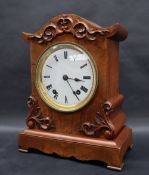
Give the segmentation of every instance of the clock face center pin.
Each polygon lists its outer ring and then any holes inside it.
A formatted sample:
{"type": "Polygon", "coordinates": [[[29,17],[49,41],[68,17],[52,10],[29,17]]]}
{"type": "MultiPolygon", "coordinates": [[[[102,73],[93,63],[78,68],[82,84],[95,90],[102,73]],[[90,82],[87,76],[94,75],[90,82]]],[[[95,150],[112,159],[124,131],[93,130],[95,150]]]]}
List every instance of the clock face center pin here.
{"type": "Polygon", "coordinates": [[[63,75],[63,80],[67,81],[68,80],[68,76],[67,75],[63,75]]]}

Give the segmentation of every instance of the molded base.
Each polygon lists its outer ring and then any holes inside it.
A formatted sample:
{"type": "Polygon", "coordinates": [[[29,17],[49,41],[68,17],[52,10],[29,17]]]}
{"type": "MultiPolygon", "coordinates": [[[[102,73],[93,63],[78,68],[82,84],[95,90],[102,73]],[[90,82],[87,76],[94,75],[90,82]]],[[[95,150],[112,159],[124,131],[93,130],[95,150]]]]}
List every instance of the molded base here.
{"type": "Polygon", "coordinates": [[[132,132],[130,128],[124,127],[117,137],[113,140],[109,140],[98,138],[85,137],[66,135],[59,134],[47,132],[36,130],[26,130],[20,133],[19,136],[19,151],[28,152],[29,149],[35,149],[43,152],[49,154],[55,153],[63,157],[70,157],[72,156],[80,160],[97,160],[105,162],[107,164],[107,168],[121,171],[123,167],[123,159],[126,152],[131,146],[132,144],[132,132]]]}

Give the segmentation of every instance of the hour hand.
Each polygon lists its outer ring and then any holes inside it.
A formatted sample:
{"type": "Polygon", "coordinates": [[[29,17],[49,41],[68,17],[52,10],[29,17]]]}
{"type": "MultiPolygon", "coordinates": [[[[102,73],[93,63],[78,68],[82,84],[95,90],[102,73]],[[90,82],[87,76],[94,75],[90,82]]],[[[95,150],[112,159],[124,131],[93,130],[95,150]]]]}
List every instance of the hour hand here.
{"type": "Polygon", "coordinates": [[[80,82],[84,82],[84,81],[78,78],[67,78],[73,80],[77,82],[82,81],[80,82]]]}

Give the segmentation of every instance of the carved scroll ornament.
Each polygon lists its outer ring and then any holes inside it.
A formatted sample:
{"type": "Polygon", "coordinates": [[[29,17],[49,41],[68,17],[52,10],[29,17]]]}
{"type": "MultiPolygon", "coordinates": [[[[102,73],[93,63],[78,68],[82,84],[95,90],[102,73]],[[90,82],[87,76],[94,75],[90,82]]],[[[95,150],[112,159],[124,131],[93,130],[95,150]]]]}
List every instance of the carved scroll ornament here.
{"type": "Polygon", "coordinates": [[[56,17],[49,21],[40,31],[35,33],[36,34],[23,33],[23,37],[26,39],[30,39],[35,41],[40,44],[43,43],[47,43],[51,41],[58,36],[63,34],[65,33],[69,33],[73,35],[75,37],[79,39],[85,38],[88,40],[96,40],[97,36],[104,36],[108,38],[113,38],[116,40],[124,40],[127,36],[127,32],[120,24],[116,24],[110,27],[104,28],[97,26],[92,23],[91,23],[76,15],[70,14],[65,14],[56,17]]]}
{"type": "Polygon", "coordinates": [[[84,133],[89,136],[93,136],[98,132],[102,132],[107,139],[110,139],[114,137],[114,131],[113,126],[110,120],[109,121],[109,116],[112,111],[110,110],[112,109],[108,109],[104,107],[106,106],[102,106],[100,110],[96,113],[95,122],[96,123],[92,123],[86,122],[82,124],[81,128],[84,133]]]}
{"type": "Polygon", "coordinates": [[[28,104],[29,112],[27,119],[27,123],[26,121],[28,128],[29,126],[29,129],[37,128],[39,129],[48,130],[54,127],[53,122],[53,120],[49,117],[42,116],[42,114],[40,108],[36,99],[32,96],[31,95],[28,99],[27,104],[28,104]]]}
{"type": "Polygon", "coordinates": [[[96,114],[95,121],[94,123],[86,122],[82,124],[81,129],[84,133],[86,135],[91,136],[95,136],[95,135],[103,133],[103,134],[107,139],[111,139],[115,137],[114,126],[111,120],[110,121],[110,116],[112,112],[114,112],[117,107],[120,107],[124,99],[122,95],[119,95],[117,99],[116,97],[113,101],[107,101],[102,105],[101,106],[99,110],[96,114]]]}

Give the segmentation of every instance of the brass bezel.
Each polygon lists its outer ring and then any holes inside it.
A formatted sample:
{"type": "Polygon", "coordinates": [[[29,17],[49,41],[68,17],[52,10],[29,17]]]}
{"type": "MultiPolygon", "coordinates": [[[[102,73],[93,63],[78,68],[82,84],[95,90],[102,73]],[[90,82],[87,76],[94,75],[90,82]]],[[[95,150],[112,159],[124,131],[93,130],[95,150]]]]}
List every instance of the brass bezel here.
{"type": "Polygon", "coordinates": [[[86,49],[79,45],[75,43],[71,42],[59,42],[52,45],[51,45],[47,48],[45,50],[39,58],[38,61],[35,72],[35,85],[38,93],[42,100],[50,107],[58,111],[65,112],[73,112],[78,110],[82,108],[91,100],[94,95],[97,88],[98,82],[98,73],[96,64],[93,58],[89,52],[86,49]],[[74,105],[66,105],[58,103],[51,97],[47,94],[46,90],[43,85],[42,80],[42,76],[41,78],[42,72],[42,68],[47,58],[47,54],[45,54],[49,49],[56,45],[61,45],[59,44],[63,44],[75,47],[79,48],[85,52],[89,56],[92,69],[93,73],[93,83],[92,88],[90,91],[90,92],[86,98],[78,104],[74,105]]]}

